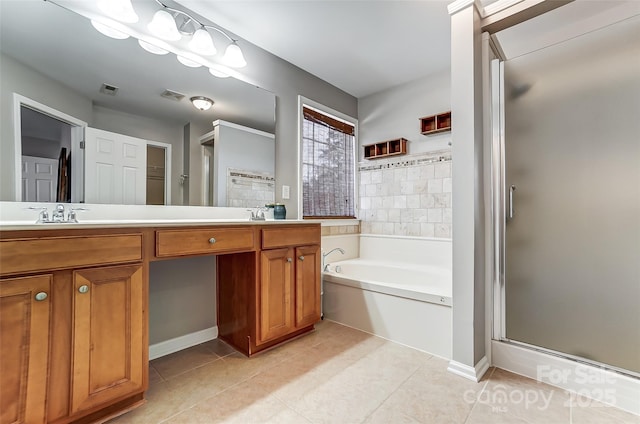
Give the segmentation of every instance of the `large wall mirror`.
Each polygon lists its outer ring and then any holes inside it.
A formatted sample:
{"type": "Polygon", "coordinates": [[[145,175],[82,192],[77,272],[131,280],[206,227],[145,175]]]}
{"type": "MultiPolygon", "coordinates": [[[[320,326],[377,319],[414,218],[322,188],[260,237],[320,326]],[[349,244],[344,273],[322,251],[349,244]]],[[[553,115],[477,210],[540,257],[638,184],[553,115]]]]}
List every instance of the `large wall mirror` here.
{"type": "Polygon", "coordinates": [[[243,207],[269,203],[274,199],[275,123],[275,94],[234,78],[216,78],[205,67],[189,68],[178,62],[174,54],[158,55],[145,52],[134,38],[118,40],[109,38],[95,30],[88,19],[50,1],[0,1],[1,129],[0,200],[138,204],[229,206],[243,207]],[[213,107],[205,111],[198,110],[189,99],[199,96],[214,100],[213,107]]]}

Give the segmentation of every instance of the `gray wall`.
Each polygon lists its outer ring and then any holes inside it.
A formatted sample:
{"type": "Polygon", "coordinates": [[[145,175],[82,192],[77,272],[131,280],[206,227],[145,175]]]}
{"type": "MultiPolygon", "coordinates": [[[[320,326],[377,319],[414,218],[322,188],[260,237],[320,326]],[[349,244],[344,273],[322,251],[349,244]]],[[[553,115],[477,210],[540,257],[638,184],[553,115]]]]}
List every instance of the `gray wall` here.
{"type": "Polygon", "coordinates": [[[35,101],[48,105],[55,105],[56,109],[86,122],[91,122],[92,106],[90,101],[76,93],[68,87],[51,80],[36,71],[26,67],[9,57],[0,53],[0,151],[2,151],[0,158],[0,200],[13,200],[15,195],[14,171],[14,154],[13,93],[16,92],[35,101]]]}
{"type": "MultiPolygon", "coordinates": [[[[426,136],[420,133],[419,118],[451,110],[451,73],[447,71],[432,75],[358,99],[358,133],[360,146],[402,137],[408,139],[407,148],[408,154],[413,154],[449,148],[448,142],[452,139],[449,132],[426,136]]],[[[358,159],[363,160],[363,148],[359,148],[358,159]]]]}
{"type": "Polygon", "coordinates": [[[215,285],[216,265],[215,256],[185,258],[166,261],[151,262],[149,276],[150,280],[149,327],[149,343],[154,344],[215,326],[216,322],[216,290],[215,285]]]}
{"type": "Polygon", "coordinates": [[[216,138],[214,142],[214,170],[216,174],[214,180],[216,201],[216,205],[223,206],[227,205],[227,168],[274,174],[275,143],[273,138],[220,123],[216,128],[216,138]]]}
{"type": "Polygon", "coordinates": [[[246,81],[273,92],[276,96],[276,162],[276,202],[284,203],[287,209],[287,218],[294,218],[298,216],[298,173],[297,169],[298,159],[298,94],[352,117],[358,117],[358,106],[356,98],[335,87],[313,75],[256,46],[244,41],[242,45],[243,52],[248,63],[247,67],[241,70],[245,77],[246,81]],[[290,185],[291,198],[287,200],[281,199],[282,185],[290,185]]]}

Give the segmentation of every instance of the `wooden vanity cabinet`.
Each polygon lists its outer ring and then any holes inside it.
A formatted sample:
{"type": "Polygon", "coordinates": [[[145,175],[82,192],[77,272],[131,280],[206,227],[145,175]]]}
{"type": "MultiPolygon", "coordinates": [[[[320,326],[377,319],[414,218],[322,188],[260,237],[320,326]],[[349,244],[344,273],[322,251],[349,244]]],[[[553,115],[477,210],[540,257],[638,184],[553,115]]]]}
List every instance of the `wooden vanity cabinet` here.
{"type": "Polygon", "coordinates": [[[287,226],[283,225],[263,227],[260,233],[260,251],[255,255],[222,255],[218,257],[217,266],[218,297],[219,301],[218,316],[219,337],[249,356],[314,329],[314,324],[320,320],[320,226],[316,224],[287,226]],[[248,269],[253,267],[258,270],[256,274],[242,279],[235,270],[239,268],[248,269]]]}
{"type": "Polygon", "coordinates": [[[46,274],[36,276],[0,279],[0,423],[44,423],[46,419],[46,409],[47,379],[49,364],[50,319],[51,305],[50,299],[53,275],[46,274]]]}
{"type": "Polygon", "coordinates": [[[0,389],[0,423],[46,423],[92,422],[116,414],[142,401],[148,378],[147,331],[147,297],[146,270],[143,260],[143,236],[141,232],[124,234],[101,231],[97,234],[87,231],[45,231],[0,233],[0,389]],[[95,245],[99,253],[77,251],[95,245]],[[56,245],[60,248],[54,254],[50,249],[56,245]],[[40,257],[39,262],[30,256],[40,257]],[[42,250],[33,251],[34,246],[42,250]]]}
{"type": "Polygon", "coordinates": [[[259,301],[257,315],[259,323],[256,344],[258,346],[279,338],[310,328],[320,319],[320,237],[319,228],[310,227],[302,228],[284,228],[266,228],[262,230],[261,275],[258,293],[259,301]]]}

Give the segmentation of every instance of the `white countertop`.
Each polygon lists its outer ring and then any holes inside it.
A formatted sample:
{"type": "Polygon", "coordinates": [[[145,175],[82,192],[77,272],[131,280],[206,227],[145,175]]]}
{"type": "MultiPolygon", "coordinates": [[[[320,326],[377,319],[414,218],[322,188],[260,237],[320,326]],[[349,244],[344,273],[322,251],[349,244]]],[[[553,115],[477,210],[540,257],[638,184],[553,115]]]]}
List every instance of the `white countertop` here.
{"type": "Polygon", "coordinates": [[[313,223],[309,221],[295,219],[255,221],[249,219],[250,213],[244,208],[181,206],[114,205],[84,204],[64,204],[66,212],[71,208],[84,208],[77,212],[78,223],[36,223],[41,208],[46,206],[50,217],[56,204],[52,203],[36,203],[0,202],[0,230],[30,230],[72,228],[104,228],[127,227],[172,226],[205,225],[261,225],[313,223]]]}

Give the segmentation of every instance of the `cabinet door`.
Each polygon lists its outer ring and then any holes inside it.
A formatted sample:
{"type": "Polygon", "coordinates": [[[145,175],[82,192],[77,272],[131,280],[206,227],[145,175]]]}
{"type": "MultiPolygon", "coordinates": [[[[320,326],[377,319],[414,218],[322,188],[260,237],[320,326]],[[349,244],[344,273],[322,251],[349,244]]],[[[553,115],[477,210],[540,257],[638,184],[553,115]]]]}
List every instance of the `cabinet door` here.
{"type": "Polygon", "coordinates": [[[142,265],[132,265],[96,268],[74,271],[73,277],[74,289],[74,309],[73,322],[71,414],[140,392],[144,389],[144,367],[146,363],[145,349],[143,345],[145,325],[143,312],[144,304],[143,300],[144,292],[142,265]]]}
{"type": "Polygon", "coordinates": [[[320,246],[314,245],[312,246],[304,246],[296,248],[296,276],[295,289],[296,293],[295,320],[295,324],[297,328],[305,327],[313,324],[320,320],[321,310],[320,304],[321,300],[320,275],[320,246]]]}
{"type": "Polygon", "coordinates": [[[294,253],[293,249],[277,249],[261,251],[261,275],[259,299],[259,310],[258,314],[259,328],[256,343],[258,345],[268,341],[288,334],[294,330],[293,317],[293,257],[294,253]]]}
{"type": "Polygon", "coordinates": [[[44,423],[46,412],[46,391],[47,385],[50,312],[50,302],[49,298],[53,275],[47,274],[38,276],[0,280],[0,423],[44,423]]]}

